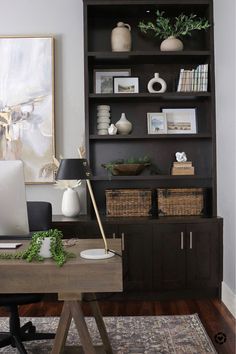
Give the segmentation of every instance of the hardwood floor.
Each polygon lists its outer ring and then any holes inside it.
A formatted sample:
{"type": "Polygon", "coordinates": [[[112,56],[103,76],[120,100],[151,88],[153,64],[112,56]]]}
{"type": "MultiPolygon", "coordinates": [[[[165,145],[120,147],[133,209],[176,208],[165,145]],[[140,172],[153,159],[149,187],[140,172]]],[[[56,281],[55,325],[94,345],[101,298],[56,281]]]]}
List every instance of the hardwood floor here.
{"type": "MultiPolygon", "coordinates": [[[[204,299],[200,300],[187,300],[165,301],[116,301],[112,300],[100,301],[101,310],[104,316],[137,316],[141,315],[145,316],[152,315],[180,315],[198,313],[201,320],[218,353],[221,354],[235,354],[236,352],[235,342],[236,332],[236,323],[234,318],[227,309],[223,303],[216,299],[204,299]],[[226,333],[226,342],[222,344],[217,343],[215,339],[215,335],[220,332],[226,333]]],[[[51,298],[37,304],[33,304],[25,306],[21,306],[20,313],[21,316],[59,316],[62,308],[62,303],[51,298]]],[[[88,303],[84,303],[83,308],[86,315],[91,315],[88,303]]],[[[0,311],[0,316],[6,316],[7,312],[1,308],[0,311]]]]}

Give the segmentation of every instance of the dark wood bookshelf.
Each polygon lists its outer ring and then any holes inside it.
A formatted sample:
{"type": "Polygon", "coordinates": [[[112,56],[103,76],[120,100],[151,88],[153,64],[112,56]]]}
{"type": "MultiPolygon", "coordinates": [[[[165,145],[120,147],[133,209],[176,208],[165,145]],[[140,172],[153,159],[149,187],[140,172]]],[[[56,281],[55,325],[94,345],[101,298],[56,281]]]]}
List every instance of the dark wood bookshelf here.
{"type": "MultiPolygon", "coordinates": [[[[121,237],[123,246],[123,264],[126,277],[123,288],[127,291],[142,291],[150,290],[160,292],[180,289],[184,296],[187,289],[198,289],[220,296],[222,275],[222,219],[217,217],[216,149],[215,101],[214,44],[213,0],[84,0],[84,39],[85,113],[86,152],[93,174],[92,185],[99,210],[105,223],[105,230],[108,237],[121,237]],[[155,215],[149,218],[139,218],[137,223],[134,218],[106,218],[106,202],[105,193],[106,189],[121,189],[124,188],[150,188],[154,191],[158,188],[203,188],[205,192],[204,197],[204,208],[202,217],[196,216],[176,218],[170,217],[159,218],[155,215]],[[194,13],[200,17],[206,17],[212,25],[207,31],[194,31],[192,37],[184,37],[184,50],[180,52],[160,52],[161,40],[147,37],[140,33],[137,25],[140,20],[155,20],[155,13],[157,9],[171,16],[194,13]],[[147,112],[161,112],[163,108],[196,108],[197,134],[175,134],[149,135],[147,131],[147,112]],[[100,69],[131,69],[131,76],[139,76],[139,93],[131,94],[99,94],[94,92],[94,72],[100,69]],[[162,172],[158,175],[153,175],[147,170],[136,176],[109,176],[101,164],[120,159],[127,159],[131,157],[139,157],[149,155],[151,160],[162,172]],[[121,113],[125,112],[128,120],[132,123],[133,129],[131,135],[97,135],[97,105],[109,105],[111,109],[111,123],[115,123],[120,119],[121,113]],[[180,69],[191,70],[208,63],[209,71],[207,92],[177,92],[180,69]],[[128,52],[112,52],[110,38],[112,29],[121,21],[130,24],[132,31],[132,50],[128,52]],[[185,151],[189,160],[195,168],[195,176],[173,176],[169,173],[177,151],[185,151]],[[150,94],[147,89],[147,84],[157,71],[167,84],[167,92],[158,94],[150,94]],[[180,236],[182,241],[180,250],[180,236]]],[[[93,209],[88,199],[88,217],[92,219],[86,223],[86,227],[81,232],[91,237],[99,233],[94,224],[93,209]]]]}

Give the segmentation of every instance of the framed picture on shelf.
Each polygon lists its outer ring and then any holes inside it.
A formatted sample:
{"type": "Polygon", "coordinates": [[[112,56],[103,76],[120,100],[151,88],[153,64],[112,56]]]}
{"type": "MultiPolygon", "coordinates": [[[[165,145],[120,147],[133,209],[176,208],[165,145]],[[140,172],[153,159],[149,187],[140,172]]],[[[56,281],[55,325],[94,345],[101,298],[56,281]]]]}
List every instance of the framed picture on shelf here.
{"type": "Polygon", "coordinates": [[[126,77],[131,75],[131,69],[94,69],[94,93],[108,94],[113,93],[113,77],[118,76],[122,77],[126,77]]]}
{"type": "Polygon", "coordinates": [[[113,80],[114,80],[113,85],[114,89],[114,93],[122,94],[127,93],[139,93],[139,77],[122,77],[118,76],[120,77],[114,77],[113,80]]]}
{"type": "Polygon", "coordinates": [[[148,134],[167,134],[167,125],[166,114],[162,112],[156,112],[158,113],[153,112],[149,112],[148,114],[147,112],[147,126],[148,134]]]}
{"type": "Polygon", "coordinates": [[[167,127],[167,133],[170,134],[196,134],[197,132],[196,119],[196,108],[163,108],[161,112],[166,113],[167,127]]]}

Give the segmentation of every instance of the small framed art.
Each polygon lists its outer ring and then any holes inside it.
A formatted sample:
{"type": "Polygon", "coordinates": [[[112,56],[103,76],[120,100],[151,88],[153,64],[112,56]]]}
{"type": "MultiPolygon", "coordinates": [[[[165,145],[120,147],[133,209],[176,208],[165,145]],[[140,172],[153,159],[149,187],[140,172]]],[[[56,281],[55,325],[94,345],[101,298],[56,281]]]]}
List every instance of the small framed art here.
{"type": "Polygon", "coordinates": [[[197,132],[196,119],[196,108],[163,108],[161,112],[166,113],[167,127],[167,133],[170,134],[196,134],[197,132]]]}
{"type": "Polygon", "coordinates": [[[167,134],[167,125],[166,114],[162,112],[156,112],[158,113],[152,112],[148,113],[147,114],[147,122],[148,134],[167,134]]]}
{"type": "Polygon", "coordinates": [[[98,93],[107,94],[113,93],[113,77],[116,76],[124,77],[132,75],[131,74],[131,69],[95,69],[94,72],[94,93],[98,93]]]}
{"type": "Polygon", "coordinates": [[[113,78],[114,82],[113,86],[114,88],[114,93],[124,94],[125,93],[139,93],[139,77],[115,77],[113,78]]]}

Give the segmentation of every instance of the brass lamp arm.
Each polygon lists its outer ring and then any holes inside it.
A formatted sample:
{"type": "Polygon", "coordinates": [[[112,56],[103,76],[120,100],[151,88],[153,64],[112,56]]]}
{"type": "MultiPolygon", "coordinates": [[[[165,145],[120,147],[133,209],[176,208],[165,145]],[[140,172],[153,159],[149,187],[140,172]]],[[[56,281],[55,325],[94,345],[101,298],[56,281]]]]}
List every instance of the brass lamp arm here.
{"type": "Polygon", "coordinates": [[[96,216],[99,227],[104,243],[105,249],[105,253],[108,253],[108,249],[107,242],[104,231],[101,221],[97,206],[94,196],[90,181],[91,180],[86,179],[86,181],[90,195],[92,202],[93,206],[96,216]]]}

